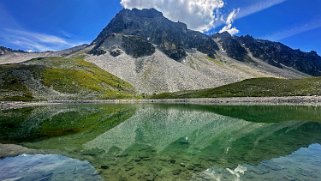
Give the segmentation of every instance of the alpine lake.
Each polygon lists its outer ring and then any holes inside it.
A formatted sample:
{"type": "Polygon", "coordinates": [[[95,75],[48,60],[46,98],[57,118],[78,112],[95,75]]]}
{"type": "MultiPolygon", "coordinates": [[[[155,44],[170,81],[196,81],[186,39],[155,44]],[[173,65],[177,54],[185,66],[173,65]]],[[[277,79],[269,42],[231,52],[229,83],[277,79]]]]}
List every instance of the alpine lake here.
{"type": "Polygon", "coordinates": [[[0,180],[38,181],[51,180],[94,180],[112,180],[120,181],[133,180],[152,181],[164,180],[168,181],[175,180],[229,180],[321,180],[321,107],[315,106],[239,106],[155,104],[65,104],[59,105],[30,107],[0,111],[0,176],[0,180]]]}

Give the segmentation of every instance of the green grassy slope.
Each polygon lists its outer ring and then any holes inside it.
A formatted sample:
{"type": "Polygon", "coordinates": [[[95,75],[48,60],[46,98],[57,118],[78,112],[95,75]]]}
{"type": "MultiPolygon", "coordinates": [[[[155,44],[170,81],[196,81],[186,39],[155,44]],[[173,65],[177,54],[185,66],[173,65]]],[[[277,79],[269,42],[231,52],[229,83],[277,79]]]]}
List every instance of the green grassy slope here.
{"type": "Polygon", "coordinates": [[[81,58],[37,58],[21,64],[1,65],[0,68],[0,100],[20,100],[24,101],[35,100],[58,99],[104,99],[127,98],[135,98],[135,88],[128,83],[107,72],[92,64],[85,61],[81,58]]]}
{"type": "Polygon", "coordinates": [[[290,96],[300,96],[321,95],[321,80],[320,76],[315,78],[293,79],[290,80],[273,78],[260,78],[250,79],[235,83],[216,88],[211,89],[207,89],[192,91],[184,91],[173,93],[164,93],[152,96],[151,98],[161,99],[168,98],[166,99],[175,98],[209,98],[232,97],[270,97],[277,96],[275,97],[290,96]]]}
{"type": "Polygon", "coordinates": [[[39,141],[50,139],[46,141],[55,144],[40,145],[44,147],[58,148],[58,144],[63,147],[67,146],[69,147],[82,144],[95,138],[106,131],[131,117],[135,112],[136,110],[135,106],[129,105],[120,105],[117,104],[113,105],[87,105],[83,106],[75,105],[65,105],[42,107],[33,107],[9,110],[0,110],[0,139],[1,143],[19,143],[39,141]]]}

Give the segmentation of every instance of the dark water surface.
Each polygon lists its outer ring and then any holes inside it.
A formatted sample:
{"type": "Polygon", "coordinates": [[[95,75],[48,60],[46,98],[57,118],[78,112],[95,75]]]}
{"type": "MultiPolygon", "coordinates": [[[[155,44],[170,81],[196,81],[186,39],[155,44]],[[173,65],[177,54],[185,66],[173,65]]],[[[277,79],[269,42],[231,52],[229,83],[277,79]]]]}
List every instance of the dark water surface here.
{"type": "Polygon", "coordinates": [[[303,180],[321,180],[321,107],[295,106],[208,106],[186,105],[68,105],[52,106],[0,111],[0,144],[14,144],[35,150],[33,154],[22,154],[15,157],[5,157],[0,160],[0,180],[133,180],[303,180]]]}

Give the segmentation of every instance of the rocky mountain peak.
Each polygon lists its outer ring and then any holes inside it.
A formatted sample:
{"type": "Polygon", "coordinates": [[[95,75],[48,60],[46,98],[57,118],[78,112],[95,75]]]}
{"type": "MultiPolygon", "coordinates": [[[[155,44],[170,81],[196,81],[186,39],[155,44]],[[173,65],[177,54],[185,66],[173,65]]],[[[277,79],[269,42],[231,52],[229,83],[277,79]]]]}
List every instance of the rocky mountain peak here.
{"type": "Polygon", "coordinates": [[[174,60],[179,61],[185,57],[187,49],[196,49],[199,51],[212,56],[218,48],[217,44],[213,41],[211,37],[196,31],[190,30],[187,28],[186,24],[179,22],[174,22],[164,17],[162,13],[154,9],[146,9],[140,10],[136,9],[130,10],[124,9],[119,12],[107,26],[98,36],[93,43],[95,46],[91,52],[93,54],[97,55],[107,53],[111,49],[116,47],[122,49],[128,54],[136,57],[143,56],[147,56],[153,54],[156,48],[160,49],[161,51],[174,60]],[[142,44],[146,52],[142,52],[138,53],[129,47],[137,47],[134,49],[138,50],[142,44]],[[124,39],[128,40],[125,45],[124,39]],[[115,35],[117,35],[117,40],[115,39],[115,35]]]}
{"type": "Polygon", "coordinates": [[[155,18],[159,17],[161,18],[163,17],[163,13],[158,11],[157,10],[153,8],[149,9],[144,9],[140,10],[135,8],[131,10],[125,9],[123,9],[120,13],[120,15],[124,15],[125,17],[132,16],[136,16],[144,18],[155,18]],[[130,15],[127,14],[132,14],[130,15]]]}

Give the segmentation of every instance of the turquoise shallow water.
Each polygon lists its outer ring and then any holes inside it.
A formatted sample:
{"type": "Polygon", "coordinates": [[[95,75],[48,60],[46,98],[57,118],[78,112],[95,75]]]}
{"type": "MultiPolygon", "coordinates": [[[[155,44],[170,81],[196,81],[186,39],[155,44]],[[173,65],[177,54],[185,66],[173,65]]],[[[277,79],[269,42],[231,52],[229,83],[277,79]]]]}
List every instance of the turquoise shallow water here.
{"type": "Polygon", "coordinates": [[[70,180],[68,181],[81,180],[85,181],[88,180],[103,180],[97,173],[94,167],[85,161],[81,161],[58,155],[39,155],[41,154],[29,155],[24,154],[16,157],[10,157],[0,160],[0,180],[28,180],[32,181],[37,180],[70,180]]]}
{"type": "Polygon", "coordinates": [[[87,180],[321,180],[321,107],[289,106],[209,106],[187,105],[64,105],[1,111],[0,124],[0,143],[17,144],[38,151],[42,154],[20,155],[16,157],[8,157],[0,160],[0,180],[11,178],[26,180],[78,180],[82,179],[87,180]]]}

